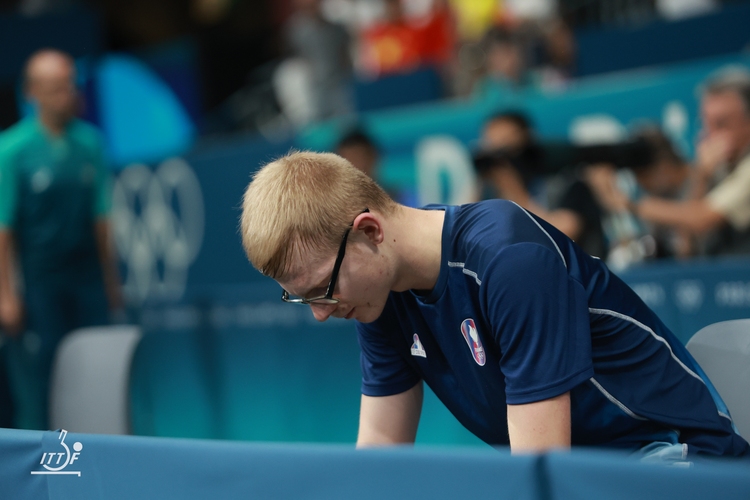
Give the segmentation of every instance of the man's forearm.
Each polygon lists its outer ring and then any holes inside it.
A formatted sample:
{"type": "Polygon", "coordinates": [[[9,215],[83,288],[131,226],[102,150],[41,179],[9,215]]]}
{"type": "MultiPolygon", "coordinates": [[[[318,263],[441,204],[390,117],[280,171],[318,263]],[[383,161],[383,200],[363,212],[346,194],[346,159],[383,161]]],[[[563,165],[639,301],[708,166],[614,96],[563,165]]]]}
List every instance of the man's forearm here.
{"type": "Polygon", "coordinates": [[[15,257],[14,238],[9,230],[0,229],[0,325],[7,335],[15,336],[20,333],[23,327],[23,305],[21,299],[18,295],[15,272],[15,257]]]}
{"type": "Polygon", "coordinates": [[[697,235],[702,234],[721,225],[725,222],[724,216],[715,211],[704,199],[683,201],[679,202],[653,197],[647,197],[634,204],[632,208],[635,215],[649,222],[685,230],[697,235]]]}
{"type": "Polygon", "coordinates": [[[362,396],[357,444],[357,448],[414,443],[421,412],[423,397],[423,383],[419,382],[412,388],[400,394],[390,396],[376,397],[362,396]]]}
{"type": "Polygon", "coordinates": [[[549,399],[533,403],[517,405],[508,405],[507,410],[508,427],[511,449],[512,453],[521,453],[540,452],[552,449],[568,449],[571,445],[571,421],[570,398],[569,392],[549,399]]]}

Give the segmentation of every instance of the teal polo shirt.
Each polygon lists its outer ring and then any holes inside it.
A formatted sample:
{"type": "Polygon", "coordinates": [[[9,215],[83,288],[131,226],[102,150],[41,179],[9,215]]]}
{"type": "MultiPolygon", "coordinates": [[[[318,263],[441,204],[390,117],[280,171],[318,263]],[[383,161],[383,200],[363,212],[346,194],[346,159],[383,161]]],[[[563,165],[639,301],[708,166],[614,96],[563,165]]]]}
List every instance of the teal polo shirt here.
{"type": "Polygon", "coordinates": [[[13,231],[23,274],[27,281],[43,280],[71,273],[84,277],[98,272],[99,265],[94,228],[95,219],[108,216],[111,204],[110,176],[104,160],[102,139],[98,131],[91,125],[79,120],[73,120],[59,137],[52,136],[36,118],[27,118],[0,134],[0,228],[13,231]]]}

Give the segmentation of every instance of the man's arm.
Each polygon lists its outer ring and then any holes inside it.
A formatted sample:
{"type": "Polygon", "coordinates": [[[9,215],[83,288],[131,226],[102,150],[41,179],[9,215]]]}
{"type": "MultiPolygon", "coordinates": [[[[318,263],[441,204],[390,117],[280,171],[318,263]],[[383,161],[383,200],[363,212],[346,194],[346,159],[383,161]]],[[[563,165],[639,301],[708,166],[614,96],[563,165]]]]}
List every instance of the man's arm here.
{"type": "Polygon", "coordinates": [[[401,444],[413,444],[415,440],[422,407],[423,395],[423,382],[419,381],[414,387],[400,394],[380,397],[362,396],[357,447],[383,446],[401,444]]]}
{"type": "Polygon", "coordinates": [[[512,453],[539,452],[555,448],[571,448],[571,429],[570,394],[567,392],[559,396],[538,402],[519,405],[507,405],[507,412],[508,426],[511,449],[512,453]]]}
{"type": "Polygon", "coordinates": [[[15,275],[15,264],[14,239],[12,233],[8,228],[0,229],[0,324],[8,335],[14,336],[21,332],[23,324],[23,307],[17,291],[15,275]]]}
{"type": "Polygon", "coordinates": [[[724,215],[716,211],[705,198],[678,202],[659,198],[647,197],[635,203],[631,207],[635,215],[647,221],[689,231],[694,234],[699,235],[723,225],[726,221],[724,215]]]}
{"type": "Polygon", "coordinates": [[[123,307],[122,293],[121,293],[119,272],[117,266],[116,254],[113,248],[109,223],[107,219],[100,218],[95,221],[95,230],[97,247],[100,263],[102,270],[105,289],[110,309],[117,310],[123,307]]]}

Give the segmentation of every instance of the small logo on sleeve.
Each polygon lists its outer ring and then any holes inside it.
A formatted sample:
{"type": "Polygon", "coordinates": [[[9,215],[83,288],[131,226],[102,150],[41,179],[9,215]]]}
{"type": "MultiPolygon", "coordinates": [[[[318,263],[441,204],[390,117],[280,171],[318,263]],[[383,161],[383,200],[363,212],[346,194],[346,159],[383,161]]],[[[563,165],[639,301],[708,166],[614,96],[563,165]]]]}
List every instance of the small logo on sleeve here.
{"type": "Polygon", "coordinates": [[[472,355],[476,363],[481,366],[484,366],[486,362],[486,357],[484,349],[473,319],[469,318],[464,320],[461,325],[461,331],[470,349],[472,355]]]}
{"type": "Polygon", "coordinates": [[[411,351],[412,356],[418,356],[426,358],[426,352],[416,332],[413,336],[414,343],[412,344],[411,351]]]}

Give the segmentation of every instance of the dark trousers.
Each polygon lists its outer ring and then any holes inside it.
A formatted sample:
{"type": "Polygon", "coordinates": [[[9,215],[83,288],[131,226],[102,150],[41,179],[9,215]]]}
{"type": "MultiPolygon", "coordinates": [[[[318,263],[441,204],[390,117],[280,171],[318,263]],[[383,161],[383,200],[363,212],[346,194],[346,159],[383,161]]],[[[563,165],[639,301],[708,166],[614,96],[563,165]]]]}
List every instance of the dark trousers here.
{"type": "Polygon", "coordinates": [[[86,284],[77,282],[73,275],[69,279],[43,283],[27,283],[25,297],[26,329],[18,338],[9,339],[5,346],[5,358],[14,408],[14,428],[48,430],[48,408],[50,377],[54,357],[58,344],[68,332],[82,327],[108,324],[108,308],[103,286],[100,282],[86,284]]]}
{"type": "MultiPolygon", "coordinates": [[[[0,348],[0,428],[9,428],[13,426],[13,404],[9,382],[5,357],[6,346],[3,344],[0,348]]],[[[2,338],[0,341],[4,342],[2,338]]]]}

